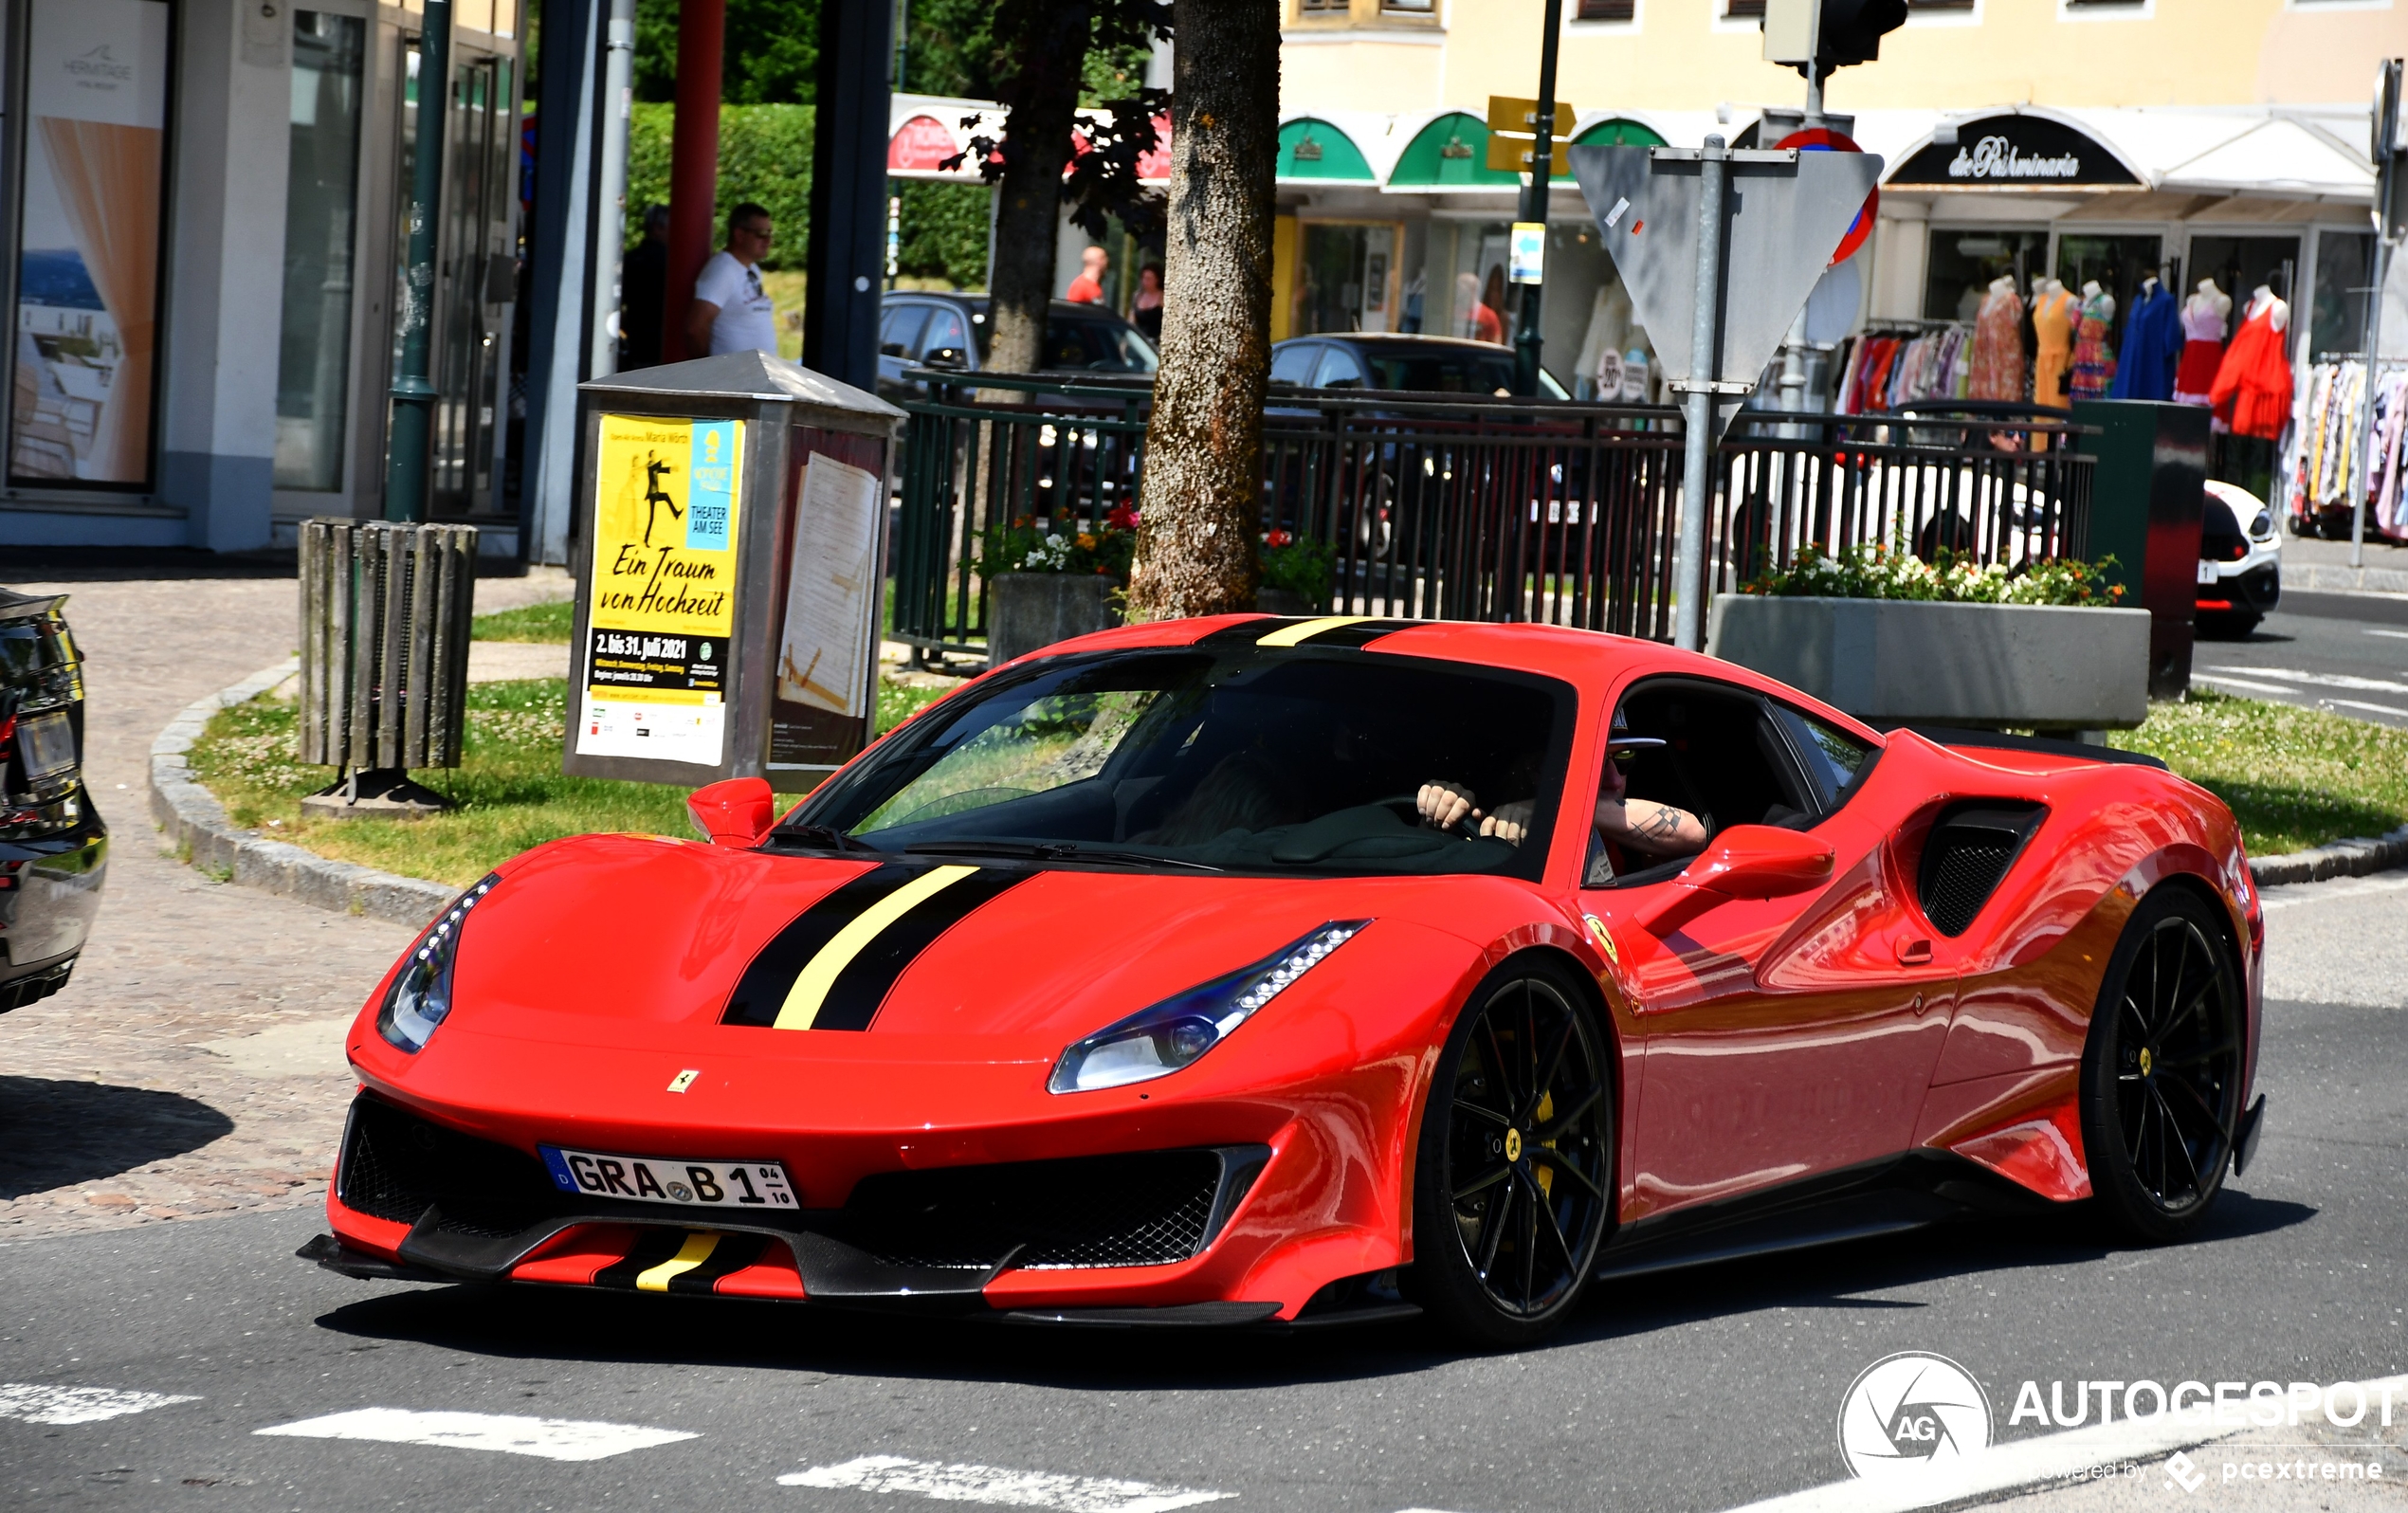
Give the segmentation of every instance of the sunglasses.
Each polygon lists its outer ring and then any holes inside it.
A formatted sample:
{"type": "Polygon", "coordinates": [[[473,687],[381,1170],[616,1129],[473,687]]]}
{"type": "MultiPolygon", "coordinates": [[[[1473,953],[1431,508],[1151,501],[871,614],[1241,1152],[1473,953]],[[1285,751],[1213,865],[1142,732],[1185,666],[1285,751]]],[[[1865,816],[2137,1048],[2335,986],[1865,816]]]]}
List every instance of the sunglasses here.
{"type": "Polygon", "coordinates": [[[1669,742],[1655,738],[1622,737],[1610,739],[1608,757],[1618,765],[1626,765],[1643,752],[1664,748],[1669,742]]]}

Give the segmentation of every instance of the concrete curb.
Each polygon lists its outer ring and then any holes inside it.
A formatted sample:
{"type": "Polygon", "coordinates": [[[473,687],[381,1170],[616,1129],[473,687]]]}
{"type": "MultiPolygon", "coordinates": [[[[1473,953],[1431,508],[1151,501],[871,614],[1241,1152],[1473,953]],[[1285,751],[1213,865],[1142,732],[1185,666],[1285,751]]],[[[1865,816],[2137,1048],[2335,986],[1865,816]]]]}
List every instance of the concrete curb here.
{"type": "Polygon", "coordinates": [[[2351,569],[2345,566],[2302,563],[2283,566],[2282,587],[2307,592],[2328,593],[2353,593],[2385,596],[2408,596],[2408,571],[2381,568],[2351,569]]]}
{"type": "Polygon", "coordinates": [[[2408,825],[2378,837],[2346,839],[2307,850],[2251,861],[2250,867],[2253,882],[2261,887],[2367,875],[2408,864],[2408,825]]]}
{"type": "Polygon", "coordinates": [[[230,876],[229,881],[330,909],[422,928],[448,905],[459,890],[445,884],[405,877],[330,859],[234,826],[220,802],[198,782],[186,757],[214,714],[274,688],[299,670],[297,659],[291,659],[188,705],[160,734],[151,748],[150,788],[152,814],[173,847],[188,850],[192,865],[230,876]]]}

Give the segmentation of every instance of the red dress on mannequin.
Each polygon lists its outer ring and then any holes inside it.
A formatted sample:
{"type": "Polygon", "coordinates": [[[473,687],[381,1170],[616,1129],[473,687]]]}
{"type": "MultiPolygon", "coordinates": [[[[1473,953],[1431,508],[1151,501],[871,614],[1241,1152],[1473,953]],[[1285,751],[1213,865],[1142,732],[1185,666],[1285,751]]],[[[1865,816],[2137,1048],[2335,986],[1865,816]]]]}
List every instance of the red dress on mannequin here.
{"type": "Polygon", "coordinates": [[[2288,317],[2288,307],[2278,299],[2269,299],[2261,309],[2250,316],[2226,350],[2210,392],[2211,406],[2235,433],[2270,440],[2278,438],[2289,420],[2292,395],[2292,377],[2283,332],[2274,325],[2277,311],[2288,317]]]}

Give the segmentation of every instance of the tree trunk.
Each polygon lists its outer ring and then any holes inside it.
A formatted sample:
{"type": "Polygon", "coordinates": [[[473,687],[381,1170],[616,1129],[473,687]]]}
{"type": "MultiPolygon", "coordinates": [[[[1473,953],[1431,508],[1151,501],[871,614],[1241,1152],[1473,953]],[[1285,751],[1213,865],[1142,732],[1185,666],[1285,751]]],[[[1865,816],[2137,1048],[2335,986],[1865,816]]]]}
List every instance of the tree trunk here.
{"type": "Polygon", "coordinates": [[[1133,618],[1162,619],[1251,609],[1259,574],[1256,539],[1261,516],[1263,409],[1268,379],[1278,117],[1281,7],[1276,0],[1176,0],[1171,183],[1168,198],[1161,363],[1147,440],[1138,540],[1129,595],[1133,618]]]}
{"type": "MultiPolygon", "coordinates": [[[[1055,0],[1023,0],[1000,12],[998,33],[1016,21],[1010,34],[1020,62],[1006,124],[1007,169],[997,188],[988,352],[982,366],[996,372],[1033,373],[1040,364],[1060,224],[1063,176],[1069,158],[1083,69],[1092,28],[1089,6],[1055,0]]],[[[1009,391],[987,396],[1002,402],[1025,397],[1009,391]]]]}

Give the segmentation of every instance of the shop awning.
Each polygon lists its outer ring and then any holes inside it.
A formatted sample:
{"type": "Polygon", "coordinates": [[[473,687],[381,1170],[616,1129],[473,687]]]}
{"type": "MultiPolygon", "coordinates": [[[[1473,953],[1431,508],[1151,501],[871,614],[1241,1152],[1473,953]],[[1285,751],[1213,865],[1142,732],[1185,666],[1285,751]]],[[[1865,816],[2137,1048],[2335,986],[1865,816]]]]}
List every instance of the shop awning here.
{"type": "Polygon", "coordinates": [[[1511,189],[1520,186],[1520,173],[1487,167],[1487,131],[1484,119],[1462,111],[1442,112],[1419,128],[1403,150],[1386,182],[1388,188],[1412,191],[1511,189]]]}
{"type": "Polygon", "coordinates": [[[1315,115],[1289,119],[1280,128],[1277,176],[1280,180],[1376,183],[1378,178],[1365,155],[1349,134],[1329,119],[1315,115]]]}
{"type": "Polygon", "coordinates": [[[2019,107],[1939,122],[1903,147],[1884,181],[1901,190],[2135,191],[2371,204],[2375,176],[2365,155],[2366,116],[2363,112],[2279,108],[2069,108],[2019,107]]]}

